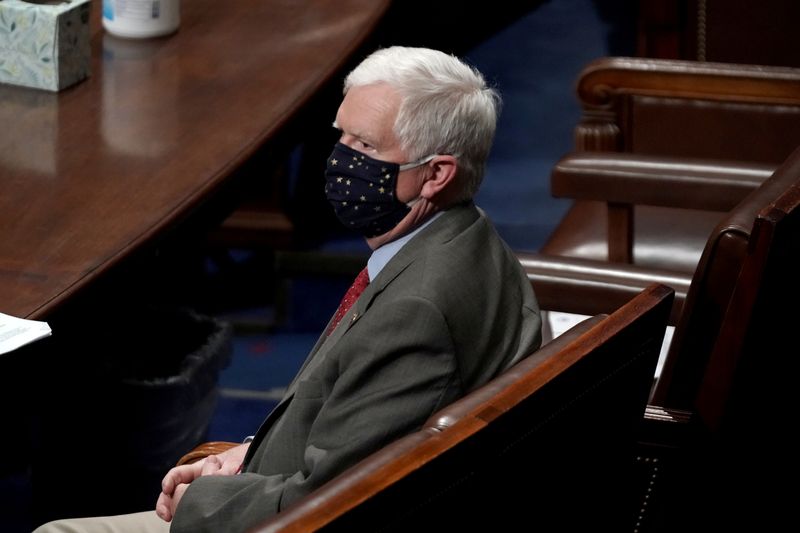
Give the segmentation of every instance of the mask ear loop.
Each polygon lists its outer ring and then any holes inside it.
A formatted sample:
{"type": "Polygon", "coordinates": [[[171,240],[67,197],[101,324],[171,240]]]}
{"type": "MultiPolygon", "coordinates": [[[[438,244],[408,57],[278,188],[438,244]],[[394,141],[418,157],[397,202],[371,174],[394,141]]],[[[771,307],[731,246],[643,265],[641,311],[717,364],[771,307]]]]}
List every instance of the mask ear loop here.
{"type": "Polygon", "coordinates": [[[416,161],[403,164],[399,165],[399,170],[402,171],[417,167],[425,164],[429,162],[434,158],[441,154],[431,154],[420,159],[416,161]]]}
{"type": "MultiPolygon", "coordinates": [[[[425,164],[429,162],[440,154],[431,154],[420,159],[416,161],[400,165],[399,166],[400,171],[406,170],[420,166],[425,164]]],[[[418,196],[410,201],[405,204],[405,205],[410,208],[420,201],[422,197],[418,196]]]]}

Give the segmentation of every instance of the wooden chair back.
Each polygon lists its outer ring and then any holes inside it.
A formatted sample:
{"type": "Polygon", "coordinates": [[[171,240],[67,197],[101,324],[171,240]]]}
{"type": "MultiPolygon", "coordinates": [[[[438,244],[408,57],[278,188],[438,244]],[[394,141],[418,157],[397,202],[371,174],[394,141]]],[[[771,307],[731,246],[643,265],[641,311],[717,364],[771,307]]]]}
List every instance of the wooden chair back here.
{"type": "Polygon", "coordinates": [[[745,206],[755,220],[726,238],[735,243],[742,262],[737,274],[694,281],[687,302],[686,322],[671,365],[671,377],[662,375],[654,402],[680,408],[647,408],[638,457],[642,458],[637,522],[641,524],[640,531],[730,530],[734,529],[779,530],[794,519],[792,493],[784,490],[785,479],[797,472],[796,452],[800,444],[794,424],[798,407],[796,381],[798,370],[797,312],[793,309],[800,295],[800,148],[772,177],[761,201],[745,206]],[[713,300],[711,285],[730,293],[726,300],[713,300]]]}
{"type": "Polygon", "coordinates": [[[800,157],[800,150],[775,174],[776,183],[787,185],[774,200],[761,208],[754,223],[744,263],[732,295],[719,335],[704,372],[696,401],[696,410],[707,426],[715,430],[740,431],[739,426],[757,418],[773,418],[776,413],[791,414],[797,401],[794,394],[798,349],[798,336],[795,330],[798,315],[794,307],[800,294],[800,157]],[[739,427],[726,427],[726,423],[739,427]]]}
{"type": "Polygon", "coordinates": [[[262,532],[317,531],[407,531],[415,529],[474,530],[489,527],[508,531],[526,524],[569,530],[586,527],[617,530],[631,526],[628,476],[632,469],[635,431],[642,416],[674,291],[663,285],[652,285],[612,314],[588,319],[483,386],[433,416],[421,429],[380,450],[253,530],[262,532]]]}
{"type": "MultiPolygon", "coordinates": [[[[731,371],[724,362],[741,352],[746,336],[759,335],[758,330],[767,327],[754,312],[760,311],[771,316],[781,316],[778,311],[784,298],[797,283],[796,277],[800,269],[793,272],[786,267],[796,261],[795,251],[800,248],[800,233],[791,231],[797,216],[795,202],[800,179],[800,147],[778,169],[778,170],[725,217],[710,235],[700,261],[693,277],[662,373],[653,395],[653,404],[674,408],[694,410],[699,391],[703,391],[706,405],[715,397],[718,414],[728,397],[719,372],[731,371]]],[[[787,332],[778,330],[771,333],[785,337],[787,332]]]]}
{"type": "Polygon", "coordinates": [[[608,57],[592,61],[581,72],[577,85],[577,91],[584,115],[575,132],[576,151],[612,151],[693,158],[720,159],[781,164],[800,143],[800,68],[640,58],[608,57]]]}

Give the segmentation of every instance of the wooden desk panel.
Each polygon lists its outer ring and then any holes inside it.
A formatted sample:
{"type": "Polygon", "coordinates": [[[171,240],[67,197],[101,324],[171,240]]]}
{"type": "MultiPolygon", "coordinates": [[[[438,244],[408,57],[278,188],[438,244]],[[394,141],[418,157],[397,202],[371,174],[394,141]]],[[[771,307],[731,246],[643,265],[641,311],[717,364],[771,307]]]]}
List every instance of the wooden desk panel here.
{"type": "Polygon", "coordinates": [[[365,40],[388,8],[389,0],[232,0],[225,2],[194,0],[183,3],[181,29],[171,37],[142,41],[121,40],[105,33],[99,25],[100,0],[93,2],[92,77],[58,94],[0,84],[0,311],[22,317],[42,318],[97,276],[165,230],[212,196],[240,164],[268,141],[339,69],[365,40]]]}

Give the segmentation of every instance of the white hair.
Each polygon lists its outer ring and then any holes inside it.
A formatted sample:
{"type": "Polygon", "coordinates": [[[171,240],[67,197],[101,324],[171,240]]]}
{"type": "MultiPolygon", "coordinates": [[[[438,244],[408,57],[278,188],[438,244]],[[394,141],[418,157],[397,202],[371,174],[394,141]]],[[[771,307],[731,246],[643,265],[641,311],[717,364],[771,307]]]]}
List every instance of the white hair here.
{"type": "Polygon", "coordinates": [[[472,198],[477,191],[483,177],[485,165],[494,137],[501,100],[497,91],[487,86],[482,74],[454,56],[432,49],[394,46],[376,51],[363,60],[344,80],[344,94],[352,87],[385,83],[397,91],[402,99],[394,127],[394,132],[411,161],[430,154],[449,154],[455,156],[459,162],[457,178],[462,189],[458,201],[472,198]]]}

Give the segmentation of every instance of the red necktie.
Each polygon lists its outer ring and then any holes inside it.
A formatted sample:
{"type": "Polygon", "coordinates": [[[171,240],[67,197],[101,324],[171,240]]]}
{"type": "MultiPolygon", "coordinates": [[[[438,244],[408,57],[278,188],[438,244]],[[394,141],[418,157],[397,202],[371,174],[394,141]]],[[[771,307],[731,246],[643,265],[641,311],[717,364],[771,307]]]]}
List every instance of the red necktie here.
{"type": "Polygon", "coordinates": [[[326,336],[330,334],[334,330],[341,320],[369,283],[369,276],[366,266],[358,275],[355,280],[342,299],[327,331],[326,336]]]}

